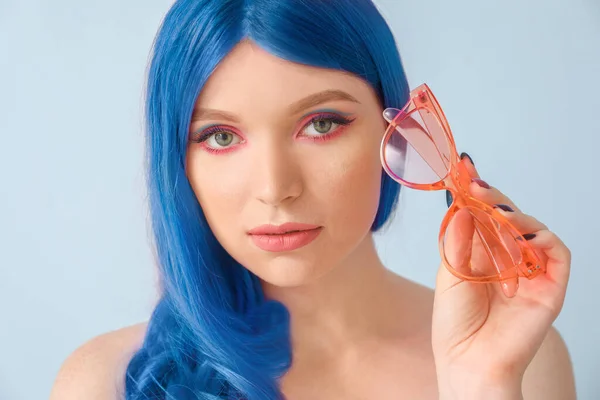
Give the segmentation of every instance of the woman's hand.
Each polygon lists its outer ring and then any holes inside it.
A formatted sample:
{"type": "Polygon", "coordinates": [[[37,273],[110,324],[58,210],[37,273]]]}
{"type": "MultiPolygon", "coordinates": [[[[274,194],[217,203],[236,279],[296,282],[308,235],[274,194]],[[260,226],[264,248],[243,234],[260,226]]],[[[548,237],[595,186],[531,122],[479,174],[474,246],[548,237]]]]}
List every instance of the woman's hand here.
{"type": "MultiPolygon", "coordinates": [[[[444,265],[440,266],[437,277],[433,315],[432,342],[438,377],[440,399],[522,399],[521,385],[524,372],[544,340],[563,305],[570,270],[571,254],[563,242],[543,224],[533,217],[522,213],[514,203],[498,190],[477,179],[470,187],[473,196],[491,205],[502,204],[507,211],[501,211],[520,232],[532,234],[527,239],[546,264],[547,272],[531,280],[519,278],[517,294],[512,298],[510,285],[472,283],[460,280],[450,273],[444,265]]],[[[459,243],[454,250],[451,236],[446,243],[445,253],[460,252],[459,243]]],[[[472,163],[465,159],[472,176],[479,177],[472,163]]]]}

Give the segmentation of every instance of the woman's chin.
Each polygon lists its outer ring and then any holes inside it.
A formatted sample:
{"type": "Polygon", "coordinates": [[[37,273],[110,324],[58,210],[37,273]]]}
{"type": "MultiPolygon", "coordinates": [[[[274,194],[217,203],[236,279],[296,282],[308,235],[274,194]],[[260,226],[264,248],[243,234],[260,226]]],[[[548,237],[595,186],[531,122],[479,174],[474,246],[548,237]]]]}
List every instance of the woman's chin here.
{"type": "Polygon", "coordinates": [[[288,288],[302,286],[313,282],[326,273],[327,271],[321,270],[316,264],[307,262],[307,260],[272,260],[271,262],[262,265],[259,271],[253,271],[261,280],[264,284],[271,286],[288,288]]]}

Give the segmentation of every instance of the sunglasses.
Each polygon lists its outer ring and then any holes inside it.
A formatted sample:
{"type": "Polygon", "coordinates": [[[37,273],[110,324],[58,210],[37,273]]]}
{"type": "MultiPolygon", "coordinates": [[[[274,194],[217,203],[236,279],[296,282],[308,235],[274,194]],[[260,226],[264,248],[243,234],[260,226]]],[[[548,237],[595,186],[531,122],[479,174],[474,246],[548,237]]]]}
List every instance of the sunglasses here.
{"type": "Polygon", "coordinates": [[[447,269],[460,280],[486,283],[513,280],[520,277],[531,279],[545,271],[545,267],[532,247],[518,230],[495,208],[471,196],[468,188],[473,179],[465,163],[468,158],[461,159],[457,152],[455,142],[448,123],[438,102],[427,85],[423,84],[411,91],[409,101],[402,109],[388,108],[382,114],[389,124],[381,145],[380,154],[383,168],[390,177],[402,185],[419,190],[447,190],[451,192],[453,200],[442,222],[439,237],[439,247],[442,260],[447,269]]]}

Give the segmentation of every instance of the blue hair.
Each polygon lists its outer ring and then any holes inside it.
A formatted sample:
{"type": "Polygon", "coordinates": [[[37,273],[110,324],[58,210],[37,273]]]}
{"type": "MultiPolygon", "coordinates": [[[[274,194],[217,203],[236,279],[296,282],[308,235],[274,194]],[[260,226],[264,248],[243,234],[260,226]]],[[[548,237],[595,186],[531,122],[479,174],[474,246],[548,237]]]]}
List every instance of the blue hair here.
{"type": "MultiPolygon", "coordinates": [[[[160,298],[150,319],[142,346],[128,363],[125,380],[125,395],[128,400],[157,399],[229,399],[272,400],[284,398],[279,386],[279,380],[291,366],[292,358],[288,311],[283,304],[265,298],[258,278],[232,258],[221,246],[211,231],[185,173],[185,160],[188,131],[193,108],[198,95],[217,65],[241,41],[247,38],[279,58],[307,65],[350,72],[368,82],[376,92],[382,107],[402,107],[408,99],[409,89],[394,38],[388,26],[371,0],[178,0],[167,13],[154,41],[147,78],[145,115],[147,138],[147,182],[152,229],[160,280],[160,298]]],[[[400,187],[382,171],[380,205],[371,230],[379,230],[389,218],[396,204],[400,187]]]]}

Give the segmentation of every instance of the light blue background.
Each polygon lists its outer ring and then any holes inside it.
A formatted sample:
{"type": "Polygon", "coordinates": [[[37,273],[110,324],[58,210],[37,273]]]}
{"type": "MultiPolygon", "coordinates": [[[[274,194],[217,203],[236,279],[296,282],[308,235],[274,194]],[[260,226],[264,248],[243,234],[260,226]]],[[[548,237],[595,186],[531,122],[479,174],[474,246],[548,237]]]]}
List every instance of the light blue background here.
{"type": "MultiPolygon", "coordinates": [[[[58,368],[70,352],[95,335],[148,319],[155,296],[155,274],[145,226],[147,214],[142,175],[143,137],[141,127],[143,78],[152,39],[171,0],[46,1],[0,0],[0,400],[35,400],[47,398],[58,368]]],[[[509,195],[524,210],[548,224],[573,250],[573,271],[565,308],[556,324],[568,344],[574,363],[580,399],[600,399],[600,333],[598,288],[599,266],[598,202],[600,55],[600,4],[597,0],[543,1],[410,1],[378,0],[378,4],[394,30],[412,87],[427,81],[442,104],[453,129],[459,150],[471,153],[483,178],[509,195]]],[[[385,235],[376,239],[384,261],[391,269],[432,287],[439,258],[436,242],[439,225],[445,211],[444,194],[404,190],[399,214],[385,235]]]]}

